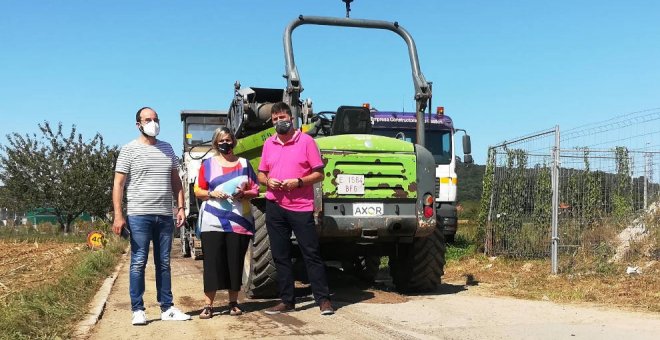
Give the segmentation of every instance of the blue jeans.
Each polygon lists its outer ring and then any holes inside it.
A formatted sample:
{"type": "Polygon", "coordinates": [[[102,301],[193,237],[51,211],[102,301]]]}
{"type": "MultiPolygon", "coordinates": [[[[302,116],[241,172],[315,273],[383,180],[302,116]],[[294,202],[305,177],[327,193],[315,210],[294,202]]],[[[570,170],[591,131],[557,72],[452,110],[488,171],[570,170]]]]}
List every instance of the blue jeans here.
{"type": "Polygon", "coordinates": [[[131,256],[129,275],[129,291],[132,311],[145,310],[143,296],[145,289],[145,269],[148,257],[150,243],[153,239],[153,251],[155,270],[155,276],[157,292],[157,299],[160,304],[161,310],[165,311],[173,305],[173,297],[171,289],[171,277],[170,260],[174,223],[172,216],[156,215],[137,215],[128,217],[128,226],[130,230],[131,256]]]}

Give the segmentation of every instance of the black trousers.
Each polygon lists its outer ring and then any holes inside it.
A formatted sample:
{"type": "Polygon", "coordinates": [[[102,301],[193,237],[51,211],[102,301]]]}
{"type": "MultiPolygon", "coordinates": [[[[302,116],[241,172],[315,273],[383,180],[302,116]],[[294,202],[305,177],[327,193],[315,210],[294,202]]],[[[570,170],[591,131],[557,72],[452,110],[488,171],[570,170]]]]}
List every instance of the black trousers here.
{"type": "Polygon", "coordinates": [[[329,293],[324,264],[321,258],[317,232],[314,225],[313,212],[300,212],[288,210],[271,201],[267,201],[266,208],[266,225],[270,242],[271,251],[276,268],[279,291],[282,302],[295,305],[293,265],[291,259],[291,232],[295,234],[305,264],[315,300],[318,303],[329,298],[329,293]]]}
{"type": "Polygon", "coordinates": [[[227,289],[239,292],[241,288],[244,259],[246,252],[251,240],[251,236],[232,232],[201,232],[202,249],[204,254],[203,261],[203,277],[204,291],[207,292],[227,289]]]}

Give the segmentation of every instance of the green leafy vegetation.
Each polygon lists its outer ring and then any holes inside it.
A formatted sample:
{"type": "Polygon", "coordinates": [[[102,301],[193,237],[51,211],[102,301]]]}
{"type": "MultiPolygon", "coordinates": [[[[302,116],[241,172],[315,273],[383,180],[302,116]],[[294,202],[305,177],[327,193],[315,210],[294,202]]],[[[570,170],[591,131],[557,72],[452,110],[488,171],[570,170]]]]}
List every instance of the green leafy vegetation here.
{"type": "Polygon", "coordinates": [[[457,161],[456,170],[458,181],[458,187],[457,198],[459,202],[479,200],[482,194],[483,180],[486,166],[482,165],[472,164],[467,164],[457,161]]]}
{"type": "Polygon", "coordinates": [[[446,261],[457,261],[469,256],[475,254],[477,248],[475,243],[470,241],[468,238],[460,234],[455,237],[455,242],[447,245],[446,257],[446,261]]]}

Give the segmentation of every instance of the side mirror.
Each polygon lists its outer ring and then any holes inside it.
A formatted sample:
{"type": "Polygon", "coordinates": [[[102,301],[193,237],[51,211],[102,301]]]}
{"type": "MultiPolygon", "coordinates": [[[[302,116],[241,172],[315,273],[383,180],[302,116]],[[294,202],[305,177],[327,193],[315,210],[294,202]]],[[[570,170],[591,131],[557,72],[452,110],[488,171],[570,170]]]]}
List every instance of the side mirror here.
{"type": "Polygon", "coordinates": [[[473,163],[473,159],[471,155],[469,154],[465,154],[464,156],[463,163],[466,164],[471,164],[473,163]]]}
{"type": "Polygon", "coordinates": [[[471,143],[470,136],[466,134],[462,136],[463,153],[466,154],[471,154],[471,143]]]}

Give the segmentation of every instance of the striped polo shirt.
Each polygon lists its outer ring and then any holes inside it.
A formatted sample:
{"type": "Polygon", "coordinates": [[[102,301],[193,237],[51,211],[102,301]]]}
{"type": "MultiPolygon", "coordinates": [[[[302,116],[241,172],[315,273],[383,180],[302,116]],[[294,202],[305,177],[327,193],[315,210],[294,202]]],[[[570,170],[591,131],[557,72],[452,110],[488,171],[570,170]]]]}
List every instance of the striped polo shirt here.
{"type": "Polygon", "coordinates": [[[178,162],[174,151],[169,143],[159,140],[153,145],[143,144],[136,139],[121,148],[114,171],[128,175],[126,181],[127,215],[131,216],[138,215],[161,215],[172,216],[173,198],[171,175],[173,169],[177,169],[178,162]]]}

